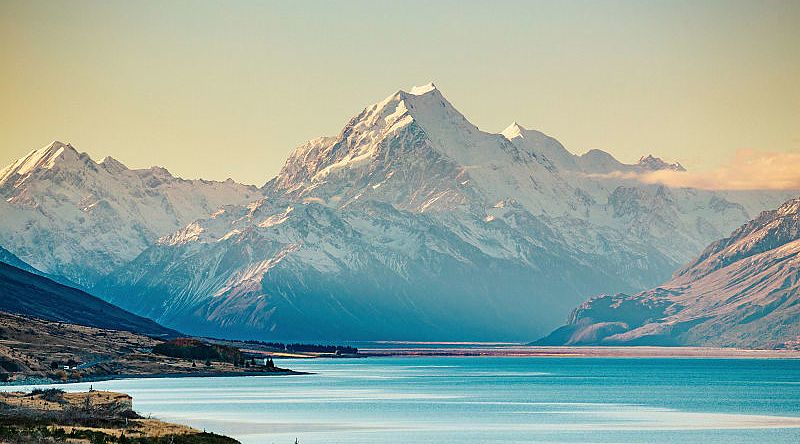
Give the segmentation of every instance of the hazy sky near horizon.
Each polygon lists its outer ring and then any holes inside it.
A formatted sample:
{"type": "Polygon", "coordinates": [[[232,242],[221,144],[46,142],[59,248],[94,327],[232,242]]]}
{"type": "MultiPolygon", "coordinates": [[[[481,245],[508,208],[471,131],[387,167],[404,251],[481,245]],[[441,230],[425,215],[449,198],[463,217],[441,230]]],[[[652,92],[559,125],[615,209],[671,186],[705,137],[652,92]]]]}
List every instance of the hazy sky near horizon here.
{"type": "Polygon", "coordinates": [[[337,134],[354,114],[400,89],[434,81],[446,97],[480,129],[497,133],[514,120],[552,135],[575,153],[601,147],[628,163],[649,152],[701,172],[721,168],[742,152],[793,156],[800,152],[800,2],[794,1],[383,1],[311,2],[107,1],[2,1],[0,9],[0,164],[5,164],[57,138],[99,159],[109,154],[133,168],[160,165],[185,178],[233,179],[261,185],[278,171],[290,150],[310,138],[337,134]]]}

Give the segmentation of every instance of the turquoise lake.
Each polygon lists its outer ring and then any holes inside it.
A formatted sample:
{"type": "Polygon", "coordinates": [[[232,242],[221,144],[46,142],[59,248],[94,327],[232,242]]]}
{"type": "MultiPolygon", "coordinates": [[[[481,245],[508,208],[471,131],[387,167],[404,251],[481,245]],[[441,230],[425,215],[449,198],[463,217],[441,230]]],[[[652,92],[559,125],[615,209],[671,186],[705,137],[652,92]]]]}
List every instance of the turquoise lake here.
{"type": "MultiPolygon", "coordinates": [[[[279,365],[316,374],[284,377],[200,378],[122,380],[92,383],[95,389],[122,391],[133,395],[137,412],[232,436],[246,444],[279,443],[334,443],[526,443],[530,442],[603,443],[675,443],[800,442],[800,360],[758,359],[591,358],[420,357],[313,360],[280,360],[279,365]]],[[[66,385],[67,390],[87,390],[89,383],[66,385]]]]}

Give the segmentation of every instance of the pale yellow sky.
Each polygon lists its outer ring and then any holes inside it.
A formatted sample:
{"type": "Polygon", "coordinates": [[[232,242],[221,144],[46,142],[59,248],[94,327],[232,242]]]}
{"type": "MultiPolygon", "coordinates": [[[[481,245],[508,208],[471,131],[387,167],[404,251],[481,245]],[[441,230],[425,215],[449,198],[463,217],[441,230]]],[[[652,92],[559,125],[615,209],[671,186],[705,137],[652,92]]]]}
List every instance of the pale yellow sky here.
{"type": "Polygon", "coordinates": [[[498,132],[514,120],[554,136],[575,153],[601,147],[627,162],[650,152],[702,172],[728,163],[738,151],[800,153],[800,1],[700,1],[473,2],[465,1],[232,2],[2,1],[0,5],[0,164],[5,164],[54,139],[69,142],[98,159],[110,154],[133,168],[159,164],[186,178],[233,179],[260,185],[277,172],[289,151],[309,138],[336,134],[354,113],[398,90],[433,80],[450,101],[483,130],[498,132]]]}

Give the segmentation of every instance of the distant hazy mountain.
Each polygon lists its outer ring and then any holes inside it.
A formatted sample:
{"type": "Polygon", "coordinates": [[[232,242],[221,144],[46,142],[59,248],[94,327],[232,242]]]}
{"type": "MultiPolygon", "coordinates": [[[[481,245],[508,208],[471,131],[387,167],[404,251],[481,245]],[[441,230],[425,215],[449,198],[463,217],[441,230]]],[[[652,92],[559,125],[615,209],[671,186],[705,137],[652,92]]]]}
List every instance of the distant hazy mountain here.
{"type": "Polygon", "coordinates": [[[612,172],[636,173],[668,168],[679,172],[683,167],[649,156],[630,166],[597,149],[576,156],[551,137],[513,124],[499,135],[479,130],[454,108],[432,84],[391,95],[352,118],[339,135],[312,140],[293,152],[279,174],[263,187],[264,198],[244,205],[231,205],[158,240],[135,259],[114,269],[98,286],[115,303],[170,326],[194,333],[294,339],[516,339],[543,334],[589,293],[639,290],[666,280],[674,269],[695,255],[707,244],[750,218],[751,211],[771,207],[786,199],[785,192],[722,193],[643,184],[612,172]]]}
{"type": "Polygon", "coordinates": [[[82,288],[79,285],[74,283],[65,277],[64,276],[48,274],[41,271],[32,266],[4,248],[0,246],[0,262],[7,264],[31,273],[39,275],[64,285],[76,288],[82,288]]]}
{"type": "Polygon", "coordinates": [[[21,269],[30,273],[42,275],[43,273],[20,259],[18,257],[2,247],[0,247],[0,263],[4,263],[11,266],[21,269]]]}
{"type": "Polygon", "coordinates": [[[800,199],[793,199],[780,206],[777,210],[767,211],[739,228],[728,237],[710,244],[699,257],[677,272],[671,280],[657,288],[633,295],[619,294],[594,298],[584,303],[574,311],[567,325],[558,329],[537,344],[664,345],[705,345],[755,348],[800,347],[800,199]]]}
{"type": "Polygon", "coordinates": [[[0,247],[0,311],[30,316],[49,320],[108,329],[123,330],[158,336],[175,336],[177,332],[165,328],[152,321],[133,314],[75,288],[57,283],[37,273],[37,271],[0,247]]]}
{"type": "Polygon", "coordinates": [[[97,163],[84,153],[79,153],[71,146],[56,141],[44,148],[36,150],[0,171],[0,243],[32,266],[46,273],[63,276],[82,286],[91,287],[97,280],[117,267],[133,259],[158,238],[210,213],[222,205],[248,202],[261,196],[257,189],[229,181],[217,182],[176,178],[163,168],[130,170],[110,156],[97,163]]]}

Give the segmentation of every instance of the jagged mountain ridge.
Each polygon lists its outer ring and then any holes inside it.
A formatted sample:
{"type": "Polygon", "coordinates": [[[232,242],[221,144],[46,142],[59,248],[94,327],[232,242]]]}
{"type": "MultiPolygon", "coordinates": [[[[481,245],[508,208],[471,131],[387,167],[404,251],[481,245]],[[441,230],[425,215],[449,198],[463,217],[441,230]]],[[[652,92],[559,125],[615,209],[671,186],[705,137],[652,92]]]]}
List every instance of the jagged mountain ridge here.
{"type": "Polygon", "coordinates": [[[231,180],[220,182],[200,180],[185,180],[172,176],[166,169],[158,167],[140,170],[130,169],[109,156],[97,163],[84,153],[80,153],[70,145],[56,141],[31,153],[0,171],[0,212],[4,220],[0,228],[0,242],[20,258],[46,273],[63,276],[85,287],[90,287],[115,268],[133,259],[159,237],[176,230],[226,204],[244,203],[259,198],[262,194],[254,187],[237,184],[231,180]]]}
{"type": "Polygon", "coordinates": [[[537,342],[541,344],[594,344],[613,345],[624,344],[730,346],[749,348],[796,348],[800,346],[800,198],[788,201],[775,210],[765,211],[733,232],[730,236],[712,243],[694,260],[678,271],[672,279],[659,287],[630,296],[625,294],[608,295],[594,298],[584,303],[573,312],[569,323],[537,342]]]}
{"type": "Polygon", "coordinates": [[[642,289],[664,280],[705,245],[750,217],[746,208],[763,207],[783,197],[783,193],[743,194],[669,188],[603,174],[614,171],[645,171],[657,167],[679,168],[653,159],[625,166],[607,153],[595,149],[581,156],[572,155],[556,140],[513,124],[504,134],[487,133],[470,124],[432,84],[390,96],[351,119],[339,135],[312,140],[292,153],[279,175],[264,185],[265,198],[243,206],[232,205],[161,239],[133,261],[110,274],[100,288],[115,289],[113,302],[175,327],[208,334],[297,339],[515,339],[551,328],[569,308],[597,289],[642,289]]]}

